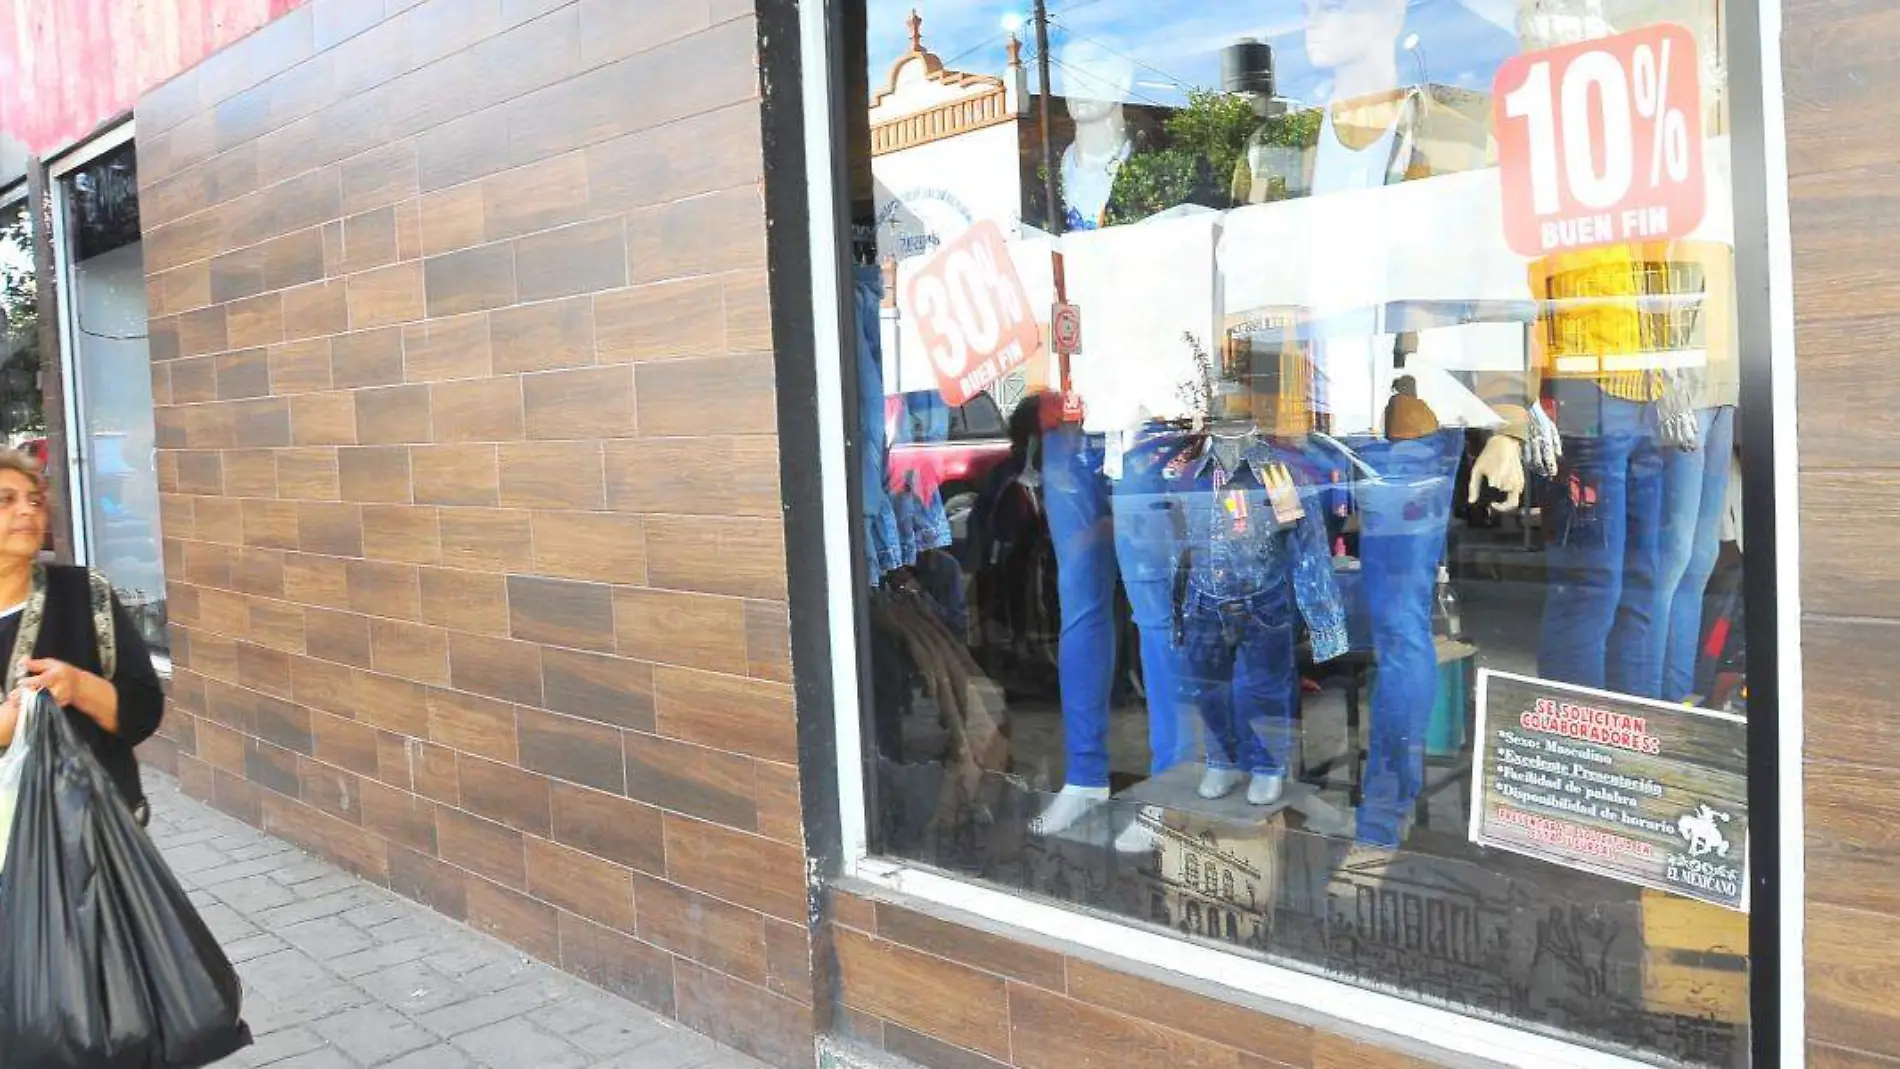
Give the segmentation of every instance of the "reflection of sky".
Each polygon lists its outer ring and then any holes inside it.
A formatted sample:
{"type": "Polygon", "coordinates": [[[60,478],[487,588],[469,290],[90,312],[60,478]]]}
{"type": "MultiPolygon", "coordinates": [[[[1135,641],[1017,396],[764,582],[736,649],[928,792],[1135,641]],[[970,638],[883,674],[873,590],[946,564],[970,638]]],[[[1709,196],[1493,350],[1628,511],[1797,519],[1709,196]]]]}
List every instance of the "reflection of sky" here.
{"type": "Polygon", "coordinates": [[[33,259],[31,250],[25,244],[11,240],[0,239],[0,271],[9,275],[33,273],[33,259]]]}
{"type": "MultiPolygon", "coordinates": [[[[1303,46],[1303,0],[1205,0],[1167,5],[1150,0],[1050,0],[1052,51],[1059,62],[1062,46],[1077,39],[1095,41],[1139,63],[1135,101],[1178,105],[1189,88],[1220,88],[1220,51],[1238,38],[1252,37],[1274,45],[1280,95],[1309,101],[1318,97],[1322,79],[1306,58],[1303,46]]],[[[872,82],[881,83],[893,62],[908,49],[907,17],[914,6],[923,16],[925,45],[956,69],[1000,74],[1005,62],[1005,19],[1025,17],[1032,6],[1025,0],[867,0],[872,82]]],[[[1518,51],[1516,35],[1475,14],[1472,7],[1497,7],[1486,0],[1412,0],[1405,33],[1418,35],[1428,82],[1486,90],[1498,65],[1518,51]]],[[[1401,57],[1401,76],[1416,81],[1419,60],[1401,57]]],[[[1025,60],[1031,59],[1033,31],[1025,26],[1025,60]]],[[[1064,71],[1054,71],[1056,93],[1064,93],[1064,71]]]]}

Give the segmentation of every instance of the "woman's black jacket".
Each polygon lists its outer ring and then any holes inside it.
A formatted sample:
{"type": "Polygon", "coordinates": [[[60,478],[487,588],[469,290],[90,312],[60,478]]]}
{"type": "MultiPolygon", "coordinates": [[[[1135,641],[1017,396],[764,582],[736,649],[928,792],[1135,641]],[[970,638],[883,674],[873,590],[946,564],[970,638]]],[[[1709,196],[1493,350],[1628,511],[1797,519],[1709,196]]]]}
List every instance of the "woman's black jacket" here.
{"type": "MultiPolygon", "coordinates": [[[[118,733],[107,733],[93,719],[75,710],[68,711],[71,723],[102,764],[128,805],[136,810],[144,799],[135,748],[155,733],[163,716],[165,695],[147,647],[128,612],[114,596],[111,607],[116,647],[114,674],[110,678],[118,697],[118,733]]],[[[68,566],[46,566],[46,611],[32,656],[60,660],[94,674],[103,675],[93,615],[91,581],[87,569],[68,566]]],[[[10,665],[13,657],[9,655],[0,665],[10,665]]]]}

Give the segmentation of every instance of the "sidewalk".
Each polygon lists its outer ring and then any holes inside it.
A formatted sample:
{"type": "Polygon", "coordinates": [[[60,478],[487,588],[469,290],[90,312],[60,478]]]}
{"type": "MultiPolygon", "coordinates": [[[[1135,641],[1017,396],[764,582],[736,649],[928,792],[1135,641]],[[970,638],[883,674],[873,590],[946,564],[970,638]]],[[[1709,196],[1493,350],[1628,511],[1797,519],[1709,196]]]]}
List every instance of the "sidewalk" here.
{"type": "Polygon", "coordinates": [[[479,1069],[762,1069],[762,1065],[659,1016],[521,955],[511,948],[338,869],[182,794],[174,781],[147,769],[145,779],[152,806],[151,833],[244,978],[245,1014],[257,1043],[220,1065],[220,1069],[479,1069]]]}

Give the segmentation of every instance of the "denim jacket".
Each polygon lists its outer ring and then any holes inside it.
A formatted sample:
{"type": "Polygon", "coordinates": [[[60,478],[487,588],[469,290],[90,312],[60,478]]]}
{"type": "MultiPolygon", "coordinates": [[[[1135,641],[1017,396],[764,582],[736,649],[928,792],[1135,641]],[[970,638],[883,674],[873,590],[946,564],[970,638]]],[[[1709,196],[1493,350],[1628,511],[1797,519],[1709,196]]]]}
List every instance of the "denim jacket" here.
{"type": "MultiPolygon", "coordinates": [[[[1315,661],[1329,661],[1349,650],[1345,612],[1328,547],[1323,510],[1325,487],[1303,482],[1299,488],[1305,516],[1288,529],[1279,527],[1262,481],[1254,478],[1244,489],[1227,485],[1231,475],[1209,450],[1199,461],[1186,501],[1187,539],[1177,577],[1178,602],[1190,593],[1198,600],[1230,601],[1250,598],[1264,591],[1290,584],[1300,613],[1310,633],[1315,661]],[[1235,494],[1242,496],[1245,506],[1228,507],[1235,494]]],[[[1258,471],[1279,462],[1298,472],[1290,462],[1296,455],[1258,438],[1242,449],[1241,459],[1258,471]]]]}
{"type": "Polygon", "coordinates": [[[858,266],[853,277],[857,335],[855,341],[859,396],[859,426],[863,492],[862,521],[865,526],[865,548],[871,585],[878,586],[883,575],[904,565],[898,518],[885,484],[889,447],[885,432],[881,305],[883,294],[882,272],[876,267],[858,266]]]}

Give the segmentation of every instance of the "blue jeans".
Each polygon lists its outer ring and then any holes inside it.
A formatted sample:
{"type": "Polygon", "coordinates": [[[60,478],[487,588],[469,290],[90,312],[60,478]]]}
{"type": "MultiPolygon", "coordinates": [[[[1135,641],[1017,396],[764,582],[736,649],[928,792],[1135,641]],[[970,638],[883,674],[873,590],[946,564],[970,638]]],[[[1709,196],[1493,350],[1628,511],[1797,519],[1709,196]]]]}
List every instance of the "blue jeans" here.
{"type": "Polygon", "coordinates": [[[1184,530],[1179,503],[1163,470],[1186,444],[1186,436],[1168,429],[1140,433],[1124,457],[1122,478],[1112,483],[1104,474],[1105,438],[1064,424],[1044,433],[1045,506],[1057,560],[1061,624],[1059,661],[1067,785],[1096,788],[1109,786],[1108,721],[1116,658],[1114,595],[1118,569],[1140,634],[1141,659],[1149,708],[1152,769],[1156,774],[1186,760],[1192,734],[1181,731],[1180,654],[1172,642],[1172,577],[1184,530]]]}
{"type": "Polygon", "coordinates": [[[1356,439],[1348,443],[1378,478],[1360,474],[1354,491],[1361,519],[1360,548],[1364,602],[1370,617],[1376,679],[1372,700],[1369,747],[1357,831],[1359,842],[1397,847],[1401,822],[1423,789],[1425,741],[1437,695],[1439,672],[1432,622],[1437,571],[1444,557],[1457,467],[1462,453],[1462,432],[1454,430],[1411,441],[1356,439]]]}
{"type": "Polygon", "coordinates": [[[1189,591],[1183,611],[1183,633],[1185,697],[1198,711],[1209,735],[1208,767],[1272,775],[1285,775],[1294,735],[1292,702],[1299,700],[1293,614],[1295,610],[1286,586],[1237,599],[1217,599],[1197,591],[1189,591]]]}
{"type": "Polygon", "coordinates": [[[1694,452],[1674,452],[1667,457],[1665,465],[1654,632],[1658,677],[1653,695],[1664,700],[1681,701],[1694,691],[1702,623],[1703,597],[1719,557],[1721,520],[1726,509],[1734,426],[1734,407],[1726,406],[1698,411],[1700,449],[1694,452]]]}
{"type": "Polygon", "coordinates": [[[1656,636],[1662,525],[1657,519],[1663,506],[1666,461],[1653,406],[1605,395],[1593,382],[1565,380],[1553,384],[1565,452],[1544,511],[1547,551],[1547,590],[1538,673],[1552,680],[1646,697],[1658,696],[1661,640],[1656,636]]]}

